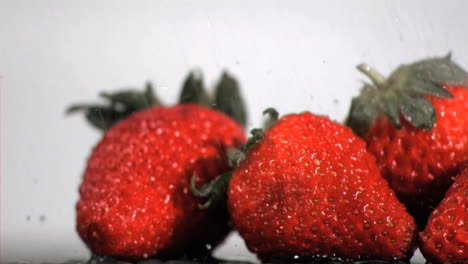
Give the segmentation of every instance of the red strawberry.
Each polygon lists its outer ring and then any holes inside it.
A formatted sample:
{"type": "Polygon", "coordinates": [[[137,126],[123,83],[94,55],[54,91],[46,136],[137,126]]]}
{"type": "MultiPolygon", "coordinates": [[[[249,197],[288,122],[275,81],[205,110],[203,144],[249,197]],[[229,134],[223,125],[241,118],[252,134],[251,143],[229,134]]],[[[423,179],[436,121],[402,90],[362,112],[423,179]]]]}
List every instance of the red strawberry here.
{"type": "MultiPolygon", "coordinates": [[[[218,243],[228,232],[226,215],[219,207],[205,212],[199,209],[195,200],[189,191],[189,180],[194,174],[202,182],[208,181],[229,168],[224,156],[225,148],[238,146],[245,141],[242,127],[224,114],[201,106],[186,104],[169,107],[149,106],[148,102],[156,102],[152,92],[149,88],[145,94],[127,92],[105,95],[113,101],[110,107],[100,107],[96,118],[94,110],[97,106],[77,106],[71,110],[84,109],[88,111],[88,119],[101,128],[109,127],[89,158],[80,191],[80,199],[77,205],[77,231],[84,241],[95,254],[115,257],[123,259],[134,260],[155,256],[163,258],[176,255],[197,253],[205,248],[206,243],[218,243]],[[125,116],[130,111],[147,107],[147,109],[125,116]]],[[[190,101],[199,95],[201,85],[191,76],[185,86],[182,101],[190,101]]],[[[218,94],[227,89],[231,92],[236,89],[234,81],[226,75],[217,90],[218,94]]]]}
{"type": "Polygon", "coordinates": [[[252,146],[244,159],[234,171],[229,185],[228,206],[234,224],[245,241],[249,249],[263,259],[279,259],[288,260],[326,257],[348,259],[372,259],[389,260],[410,258],[414,249],[415,225],[413,219],[397,199],[385,180],[381,177],[373,157],[366,151],[364,142],[353,134],[350,129],[323,117],[306,112],[284,116],[262,135],[255,131],[258,143],[252,146]]]}
{"type": "Polygon", "coordinates": [[[351,110],[347,122],[357,135],[362,136],[367,143],[368,150],[375,156],[380,170],[400,199],[416,219],[420,228],[424,226],[431,210],[441,199],[468,156],[468,74],[447,57],[424,60],[408,65],[403,65],[393,72],[387,80],[365,65],[358,67],[373,80],[373,84],[365,84],[360,96],[353,99],[351,110]]]}
{"type": "Polygon", "coordinates": [[[425,229],[421,234],[420,247],[423,254],[426,258],[433,263],[468,263],[468,168],[465,168],[457,177],[454,183],[447,192],[445,197],[442,201],[431,214],[427,225],[425,229]]]}

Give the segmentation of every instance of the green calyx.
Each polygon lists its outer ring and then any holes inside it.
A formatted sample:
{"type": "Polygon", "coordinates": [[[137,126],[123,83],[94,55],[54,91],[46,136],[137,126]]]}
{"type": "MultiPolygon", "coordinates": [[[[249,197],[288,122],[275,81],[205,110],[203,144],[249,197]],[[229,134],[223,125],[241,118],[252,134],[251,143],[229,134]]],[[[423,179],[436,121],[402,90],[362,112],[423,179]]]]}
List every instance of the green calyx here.
{"type": "Polygon", "coordinates": [[[212,103],[210,97],[206,91],[203,80],[201,72],[197,71],[192,71],[186,78],[183,84],[180,96],[179,97],[179,103],[183,104],[190,103],[194,103],[202,105],[209,107],[212,107],[212,103]]]}
{"type": "Polygon", "coordinates": [[[241,95],[238,83],[235,79],[225,72],[224,72],[215,89],[214,100],[214,109],[215,109],[226,114],[235,120],[239,123],[245,128],[247,121],[247,117],[245,105],[241,95]]]}
{"type": "Polygon", "coordinates": [[[144,109],[154,105],[160,105],[160,101],[155,94],[151,83],[147,83],[144,91],[139,91],[132,89],[123,90],[111,93],[101,93],[100,96],[105,100],[105,104],[74,104],[67,109],[67,113],[69,114],[77,112],[84,112],[87,119],[90,124],[99,129],[104,131],[112,127],[115,123],[136,111],[144,109]]]}
{"type": "MultiPolygon", "coordinates": [[[[210,182],[201,186],[199,189],[197,186],[196,179],[196,175],[193,175],[190,181],[190,186],[192,194],[197,198],[202,198],[206,200],[202,203],[198,205],[200,209],[207,209],[219,205],[223,205],[227,198],[227,193],[230,180],[232,178],[233,170],[232,170],[218,176],[210,182]]],[[[258,143],[263,140],[263,129],[253,129],[251,132],[252,136],[247,141],[247,142],[238,149],[234,148],[227,148],[226,155],[231,169],[236,168],[247,156],[249,151],[258,143]]]]}
{"type": "MultiPolygon", "coordinates": [[[[144,90],[130,89],[122,90],[110,93],[101,93],[100,95],[105,101],[104,103],[82,104],[74,104],[67,109],[67,113],[84,112],[89,123],[96,128],[103,131],[107,130],[120,120],[128,116],[134,112],[148,108],[152,106],[162,105],[155,93],[151,83],[147,83],[144,90]]],[[[223,73],[214,90],[213,95],[209,95],[205,89],[201,73],[193,71],[185,78],[179,99],[180,104],[194,103],[215,109],[226,114],[235,120],[245,128],[247,117],[245,107],[237,81],[226,72],[223,73]]]]}
{"type": "MultiPolygon", "coordinates": [[[[206,200],[203,203],[199,204],[199,208],[203,209],[207,209],[215,206],[224,204],[227,198],[227,193],[230,180],[233,174],[232,170],[220,175],[210,182],[198,188],[196,181],[196,175],[193,175],[190,181],[190,186],[192,194],[197,198],[202,198],[206,200]]],[[[239,166],[239,164],[247,158],[249,152],[264,139],[264,129],[260,128],[255,128],[250,131],[251,134],[246,143],[239,148],[227,148],[226,155],[228,160],[229,166],[233,169],[239,166]]],[[[271,127],[278,119],[279,114],[274,108],[268,108],[262,113],[269,116],[265,123],[264,128],[267,129],[271,127]]]]}
{"type": "Polygon", "coordinates": [[[214,93],[211,95],[207,93],[203,83],[201,73],[191,72],[186,79],[183,86],[179,101],[181,103],[195,103],[209,107],[224,113],[229,116],[240,124],[245,127],[247,120],[247,116],[245,106],[237,80],[230,76],[227,72],[223,72],[221,77],[216,85],[214,89],[214,93]]]}
{"type": "Polygon", "coordinates": [[[358,135],[362,137],[366,134],[372,123],[378,116],[384,114],[393,124],[397,128],[401,128],[400,118],[403,118],[415,127],[426,131],[432,129],[436,121],[437,114],[433,106],[426,96],[431,96],[443,98],[451,98],[454,96],[442,86],[445,85],[468,85],[468,74],[458,65],[451,60],[451,54],[446,56],[422,60],[408,65],[402,65],[395,70],[387,79],[374,70],[369,66],[365,64],[358,65],[357,68],[371,80],[371,83],[365,83],[358,97],[353,98],[350,111],[346,123],[358,135]]]}
{"type": "Polygon", "coordinates": [[[229,182],[232,177],[232,170],[216,177],[214,180],[201,186],[198,190],[196,180],[196,175],[193,175],[190,181],[190,186],[193,196],[206,199],[204,203],[198,205],[200,209],[207,209],[212,207],[215,205],[222,204],[226,200],[229,182]]]}

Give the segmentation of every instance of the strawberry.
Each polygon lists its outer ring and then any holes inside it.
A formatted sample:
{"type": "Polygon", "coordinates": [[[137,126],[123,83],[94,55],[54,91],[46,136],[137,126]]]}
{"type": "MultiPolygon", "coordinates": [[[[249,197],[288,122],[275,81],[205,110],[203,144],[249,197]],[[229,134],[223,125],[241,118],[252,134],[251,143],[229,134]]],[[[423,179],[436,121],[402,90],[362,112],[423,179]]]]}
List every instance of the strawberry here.
{"type": "MultiPolygon", "coordinates": [[[[414,220],[406,211],[379,172],[374,159],[366,150],[364,141],[354,135],[349,128],[331,121],[328,118],[306,112],[298,114],[292,114],[282,117],[265,132],[257,129],[252,131],[253,137],[242,147],[240,152],[231,152],[232,164],[237,166],[230,175],[227,204],[234,225],[244,239],[250,251],[254,252],[263,260],[280,260],[293,261],[298,259],[337,258],[353,260],[364,259],[392,260],[409,258],[413,254],[416,233],[414,220]]],[[[205,185],[194,193],[201,197],[211,186],[205,185]]],[[[222,180],[216,180],[213,186],[222,180]]]]}
{"type": "Polygon", "coordinates": [[[359,69],[371,78],[372,84],[365,84],[359,96],[353,99],[347,122],[354,132],[366,140],[368,150],[375,156],[381,173],[395,191],[398,197],[406,206],[416,219],[418,226],[422,229],[427,221],[428,215],[442,198],[462,166],[468,159],[468,74],[451,60],[450,56],[423,60],[412,64],[400,66],[386,79],[366,65],[359,65],[359,69]]]}
{"type": "MultiPolygon", "coordinates": [[[[80,188],[80,198],[77,204],[77,232],[93,253],[128,260],[136,260],[155,256],[161,258],[192,254],[196,254],[204,250],[207,243],[217,244],[229,231],[226,219],[227,215],[219,207],[206,211],[198,209],[196,201],[189,191],[189,180],[194,174],[200,182],[206,182],[228,169],[228,165],[224,157],[225,148],[238,146],[246,140],[241,125],[222,113],[190,102],[197,101],[213,104],[203,92],[200,79],[191,74],[185,84],[181,99],[184,104],[167,107],[153,105],[158,102],[150,86],[143,94],[127,91],[103,95],[112,102],[108,106],[90,105],[79,105],[72,107],[71,111],[85,110],[88,118],[98,128],[107,129],[103,137],[91,152],[80,188]]],[[[227,112],[231,111],[241,122],[246,120],[243,110],[235,112],[231,106],[222,107],[221,94],[238,94],[236,82],[226,74],[217,88],[217,107],[227,112]]]]}
{"type": "Polygon", "coordinates": [[[427,226],[420,236],[420,247],[425,258],[433,263],[468,263],[468,172],[468,168],[465,168],[456,178],[456,180],[446,193],[445,197],[442,201],[431,214],[427,226]]]}

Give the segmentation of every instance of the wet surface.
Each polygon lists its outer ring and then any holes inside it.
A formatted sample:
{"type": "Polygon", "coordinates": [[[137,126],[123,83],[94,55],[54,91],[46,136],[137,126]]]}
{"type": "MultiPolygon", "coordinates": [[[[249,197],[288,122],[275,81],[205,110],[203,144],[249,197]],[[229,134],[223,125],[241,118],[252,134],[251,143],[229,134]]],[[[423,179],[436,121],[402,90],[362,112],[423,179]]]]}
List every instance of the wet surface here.
{"type": "MultiPolygon", "coordinates": [[[[184,258],[168,260],[148,259],[135,262],[129,262],[115,259],[107,257],[92,257],[88,262],[84,262],[84,264],[194,264],[198,263],[211,264],[249,264],[249,262],[245,262],[225,260],[218,259],[210,256],[203,256],[198,258],[190,259],[184,258]]],[[[66,264],[73,264],[71,263],[63,263],[66,264]]]]}
{"type": "MultiPolygon", "coordinates": [[[[225,260],[219,259],[211,257],[211,256],[194,259],[183,259],[185,258],[169,260],[148,259],[135,262],[130,262],[116,259],[108,257],[103,257],[95,256],[88,260],[72,260],[60,263],[61,264],[203,264],[253,264],[250,262],[243,261],[225,260]]],[[[411,262],[399,261],[390,261],[372,260],[350,261],[331,260],[309,261],[298,261],[290,262],[274,260],[273,261],[263,262],[266,264],[285,264],[289,263],[300,264],[408,264],[411,262]]],[[[8,264],[34,264],[34,262],[9,262],[8,264]]],[[[58,263],[41,262],[41,264],[56,264],[58,263]]]]}
{"type": "Polygon", "coordinates": [[[274,264],[285,264],[289,263],[300,264],[408,264],[411,262],[407,261],[392,261],[372,260],[351,261],[333,260],[319,260],[317,261],[303,261],[291,262],[277,261],[265,262],[263,263],[274,264]]]}

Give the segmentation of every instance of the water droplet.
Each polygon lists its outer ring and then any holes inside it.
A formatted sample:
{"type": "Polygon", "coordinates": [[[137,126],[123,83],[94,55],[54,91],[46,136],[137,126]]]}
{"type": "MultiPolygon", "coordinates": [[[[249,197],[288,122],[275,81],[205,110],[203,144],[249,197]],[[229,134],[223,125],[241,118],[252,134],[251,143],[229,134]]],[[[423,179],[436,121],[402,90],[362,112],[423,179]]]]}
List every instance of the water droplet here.
{"type": "Polygon", "coordinates": [[[458,244],[457,247],[457,251],[461,253],[465,252],[464,251],[465,245],[463,244],[458,244]]]}
{"type": "Polygon", "coordinates": [[[368,229],[370,229],[370,223],[366,221],[364,221],[363,228],[367,230],[368,229]]]}
{"type": "Polygon", "coordinates": [[[46,216],[42,214],[39,216],[39,220],[42,224],[43,223],[46,221],[46,216]]]}

